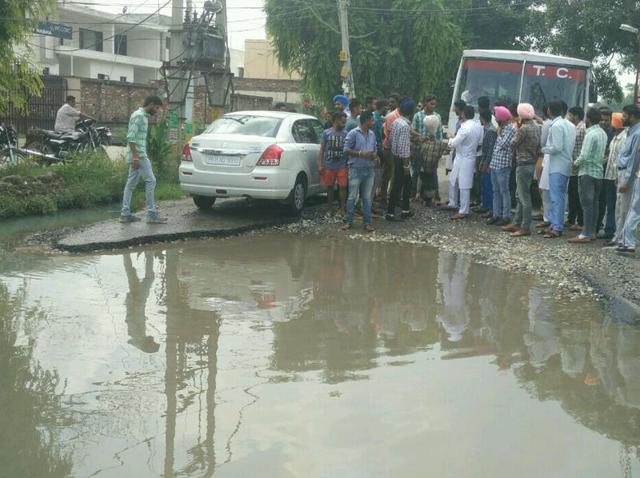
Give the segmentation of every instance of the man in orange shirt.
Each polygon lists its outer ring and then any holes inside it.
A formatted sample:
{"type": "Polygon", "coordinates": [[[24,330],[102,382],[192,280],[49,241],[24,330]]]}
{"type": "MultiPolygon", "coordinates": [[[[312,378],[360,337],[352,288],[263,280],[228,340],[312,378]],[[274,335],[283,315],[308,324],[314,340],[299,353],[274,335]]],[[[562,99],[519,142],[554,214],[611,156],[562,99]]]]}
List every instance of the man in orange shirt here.
{"type": "Polygon", "coordinates": [[[385,118],[383,148],[383,168],[382,181],[380,193],[380,202],[386,205],[389,185],[392,179],[393,173],[393,157],[391,153],[390,136],[392,124],[401,116],[399,108],[399,99],[398,95],[392,94],[389,98],[389,110],[391,111],[385,118]]]}

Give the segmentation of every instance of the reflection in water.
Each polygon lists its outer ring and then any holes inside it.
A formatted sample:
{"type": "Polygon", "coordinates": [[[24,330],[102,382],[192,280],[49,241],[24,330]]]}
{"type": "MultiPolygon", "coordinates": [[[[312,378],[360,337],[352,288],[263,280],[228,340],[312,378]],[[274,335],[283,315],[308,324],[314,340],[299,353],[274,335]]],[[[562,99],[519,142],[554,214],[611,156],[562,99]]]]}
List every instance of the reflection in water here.
{"type": "MultiPolygon", "coordinates": [[[[88,449],[80,442],[69,442],[70,457],[63,455],[32,438],[24,445],[33,455],[54,457],[62,470],[70,468],[70,458],[79,457],[73,466],[85,475],[123,476],[135,469],[135,476],[255,476],[257,462],[264,476],[298,476],[284,466],[305,453],[291,451],[323,422],[350,415],[351,433],[357,433],[359,409],[340,410],[340,391],[364,390],[365,398],[383,394],[390,385],[379,380],[382,372],[395,366],[394,390],[411,390],[422,376],[429,376],[432,396],[448,385],[437,373],[452,374],[474,387],[479,396],[492,389],[513,394],[524,389],[529,410],[523,417],[500,413],[494,420],[514,421],[516,428],[532,427],[550,412],[538,402],[556,402],[571,420],[563,425],[553,418],[554,433],[576,433],[567,423],[578,424],[620,444],[614,460],[618,467],[607,476],[632,476],[640,443],[640,328],[605,316],[597,303],[567,304],[554,300],[554,290],[526,276],[515,276],[475,263],[469,258],[411,246],[276,236],[190,243],[187,248],[145,252],[141,255],[102,256],[97,267],[118,277],[124,264],[127,284],[115,280],[104,287],[127,296],[108,305],[122,308],[127,329],[113,336],[114,343],[132,344],[121,351],[129,364],[119,371],[118,360],[109,359],[117,374],[132,377],[132,389],[117,389],[118,379],[87,377],[91,391],[68,399],[73,412],[79,396],[101,413],[84,410],[92,421],[82,425],[96,432],[115,418],[135,393],[142,397],[141,421],[125,423],[128,430],[103,437],[103,445],[88,449]],[[320,386],[332,387],[314,398],[323,404],[305,402],[306,396],[320,386]],[[289,426],[300,421],[309,422],[305,432],[289,426]],[[148,445],[148,453],[129,453],[141,444],[148,445]],[[115,441],[111,455],[103,450],[109,440],[115,441]],[[401,371],[416,370],[409,378],[401,371]],[[107,395],[110,405],[100,407],[107,395]]],[[[454,417],[473,396],[432,404],[429,411],[409,406],[403,411],[414,424],[431,423],[439,414],[454,417]]],[[[386,415],[379,422],[373,417],[364,427],[373,435],[386,436],[386,415]]],[[[485,468],[493,458],[485,443],[472,444],[485,468]]],[[[401,430],[427,449],[434,443],[411,430],[401,430]]],[[[407,471],[428,471],[428,463],[406,461],[407,471]]],[[[478,401],[478,414],[494,418],[494,407],[478,401]]],[[[15,341],[15,333],[0,324],[0,341],[15,341]]],[[[407,447],[389,442],[388,449],[402,457],[407,447]]],[[[9,396],[5,409],[13,410],[21,401],[9,396]]],[[[30,339],[46,338],[47,329],[39,329],[30,339]]],[[[366,442],[348,445],[361,448],[364,457],[369,453],[366,442]]],[[[536,449],[552,454],[541,438],[536,449]]],[[[466,434],[482,422],[468,422],[466,434]]],[[[93,310],[85,310],[78,320],[91,317],[93,310]]],[[[36,358],[28,355],[22,359],[34,366],[36,358]]],[[[71,385],[82,377],[68,373],[71,385]]],[[[338,469],[327,455],[328,470],[338,469]]],[[[44,471],[37,476],[57,476],[54,471],[44,471]]],[[[310,470],[308,476],[330,476],[310,470]]],[[[447,436],[458,436],[445,426],[447,436]]],[[[83,346],[106,347],[98,342],[83,346]]],[[[2,295],[0,305],[11,302],[2,295]]],[[[49,390],[55,396],[57,381],[49,390]]],[[[78,268],[89,267],[79,260],[78,268]]]]}
{"type": "Polygon", "coordinates": [[[22,286],[17,292],[11,293],[4,284],[0,282],[0,476],[13,477],[64,477],[69,475],[71,468],[70,456],[61,450],[57,425],[62,419],[60,384],[60,378],[55,371],[45,369],[33,357],[34,343],[32,339],[22,340],[22,336],[30,326],[42,319],[40,309],[25,307],[25,290],[22,286]]]}
{"type": "Polygon", "coordinates": [[[126,298],[126,321],[128,332],[130,338],[129,343],[144,352],[149,353],[157,352],[160,346],[153,337],[146,335],[146,321],[145,310],[147,301],[154,281],[153,256],[151,252],[145,252],[145,269],[144,278],[140,280],[134,267],[133,266],[130,254],[124,254],[123,259],[125,270],[127,277],[129,288],[126,298]]]}

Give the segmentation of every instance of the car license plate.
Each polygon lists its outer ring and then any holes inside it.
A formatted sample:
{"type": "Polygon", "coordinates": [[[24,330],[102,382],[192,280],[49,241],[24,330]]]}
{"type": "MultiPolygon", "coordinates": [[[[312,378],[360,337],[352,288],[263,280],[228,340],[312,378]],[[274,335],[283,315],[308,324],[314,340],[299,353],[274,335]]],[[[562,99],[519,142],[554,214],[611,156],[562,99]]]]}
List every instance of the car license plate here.
{"type": "Polygon", "coordinates": [[[209,155],[205,155],[205,164],[210,165],[228,167],[240,166],[241,162],[241,157],[229,156],[209,155]]]}

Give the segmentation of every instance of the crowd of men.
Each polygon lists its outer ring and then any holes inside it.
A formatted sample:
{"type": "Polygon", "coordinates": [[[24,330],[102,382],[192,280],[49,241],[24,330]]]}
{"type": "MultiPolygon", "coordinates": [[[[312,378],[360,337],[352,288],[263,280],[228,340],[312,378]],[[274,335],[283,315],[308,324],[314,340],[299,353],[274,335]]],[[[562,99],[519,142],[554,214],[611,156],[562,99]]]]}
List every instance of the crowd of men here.
{"type": "Polygon", "coordinates": [[[372,217],[381,212],[375,208],[386,209],[385,220],[394,221],[412,218],[411,202],[453,210],[452,220],[464,220],[473,212],[484,214],[488,224],[498,226],[515,238],[530,236],[535,230],[549,240],[561,237],[567,229],[580,232],[568,241],[573,244],[589,243],[599,238],[607,240],[606,246],[624,254],[635,253],[637,227],[640,219],[640,107],[627,105],[620,114],[605,108],[569,107],[562,101],[549,102],[540,116],[529,103],[490,105],[489,97],[478,98],[477,109],[461,100],[454,103],[457,122],[454,131],[444,134],[436,96],[428,95],[417,105],[413,99],[392,94],[388,99],[366,98],[364,103],[338,94],[334,99],[335,110],[330,116],[323,134],[318,162],[322,184],[327,187],[329,204],[333,209],[335,188],[339,191],[340,211],[345,214],[345,229],[352,229],[357,205],[361,204],[365,231],[373,232],[372,217]],[[446,155],[449,185],[448,203],[441,202],[438,184],[438,164],[446,155]],[[543,213],[542,222],[533,225],[534,183],[539,190],[543,213]],[[512,216],[512,197],[516,202],[516,213],[512,216]]]}

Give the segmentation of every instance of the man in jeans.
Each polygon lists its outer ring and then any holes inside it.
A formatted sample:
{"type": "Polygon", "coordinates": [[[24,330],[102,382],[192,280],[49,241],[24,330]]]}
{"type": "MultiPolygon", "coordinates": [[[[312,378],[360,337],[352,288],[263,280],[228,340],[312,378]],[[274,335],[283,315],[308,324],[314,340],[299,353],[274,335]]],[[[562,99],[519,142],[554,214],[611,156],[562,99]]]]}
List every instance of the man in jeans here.
{"type": "Polygon", "coordinates": [[[512,115],[506,107],[501,106],[497,106],[494,111],[494,115],[499,127],[490,165],[493,194],[493,215],[486,224],[504,226],[510,224],[511,220],[511,196],[509,186],[511,172],[513,152],[513,140],[516,134],[516,129],[512,121],[512,115]]]}
{"type": "Polygon", "coordinates": [[[637,240],[636,233],[637,228],[640,223],[640,177],[636,178],[639,169],[640,157],[640,108],[634,105],[628,105],[623,108],[624,125],[628,127],[627,139],[618,160],[618,188],[619,194],[618,203],[623,208],[628,208],[620,236],[619,245],[616,251],[623,254],[634,254],[637,240]]]}
{"type": "Polygon", "coordinates": [[[531,104],[523,103],[518,106],[517,112],[522,124],[518,130],[513,142],[515,148],[516,160],[517,209],[513,224],[501,228],[506,232],[510,232],[512,237],[523,237],[531,235],[532,213],[531,186],[535,171],[535,164],[539,155],[540,145],[540,129],[534,122],[535,110],[531,104]]]}
{"type": "Polygon", "coordinates": [[[598,217],[599,200],[603,174],[603,162],[608,140],[607,134],[600,126],[600,111],[595,108],[590,108],[587,113],[586,124],[587,128],[580,154],[574,164],[578,171],[579,187],[579,193],[583,214],[584,228],[578,237],[570,239],[568,243],[577,244],[590,242],[596,238],[596,225],[598,217]]]}
{"type": "Polygon", "coordinates": [[[564,105],[559,100],[549,103],[549,113],[553,119],[548,135],[547,143],[542,149],[542,154],[549,154],[549,183],[551,204],[550,227],[545,233],[544,238],[557,238],[562,235],[564,228],[564,217],[566,201],[567,185],[572,169],[572,157],[575,144],[575,127],[567,120],[563,118],[564,105]]]}
{"type": "Polygon", "coordinates": [[[373,232],[371,213],[371,206],[373,187],[375,177],[374,164],[378,154],[376,144],[376,137],[372,128],[374,123],[372,111],[364,111],[360,116],[360,126],[350,131],[345,139],[344,152],[348,159],[347,163],[349,168],[349,196],[347,204],[347,214],[346,223],[343,229],[349,229],[353,227],[355,204],[358,194],[362,202],[364,222],[364,228],[366,232],[373,232]]]}
{"type": "Polygon", "coordinates": [[[132,214],[130,207],[132,195],[141,177],[144,179],[145,187],[146,207],[149,223],[162,224],[167,223],[167,218],[160,217],[154,202],[154,194],[156,182],[151,163],[146,152],[149,116],[155,115],[162,106],[162,100],[157,96],[150,96],[144,99],[143,106],[134,111],[129,120],[127,139],[127,160],[130,164],[129,173],[123,196],[123,204],[120,219],[123,223],[137,222],[141,219],[132,214]]]}
{"type": "Polygon", "coordinates": [[[416,107],[415,102],[409,98],[405,98],[400,105],[400,117],[394,121],[392,125],[389,140],[394,167],[392,184],[387,213],[385,219],[389,221],[396,221],[395,210],[397,206],[401,206],[402,210],[401,217],[403,219],[414,216],[410,209],[410,198],[411,180],[410,167],[411,149],[410,145],[412,132],[411,125],[411,119],[416,107]],[[402,196],[402,204],[399,203],[402,196]]]}
{"type": "Polygon", "coordinates": [[[484,133],[480,163],[478,167],[481,185],[481,207],[487,212],[481,217],[488,218],[493,217],[493,193],[490,170],[490,165],[497,136],[497,131],[493,123],[493,115],[488,109],[480,111],[480,122],[484,129],[484,133]]]}

